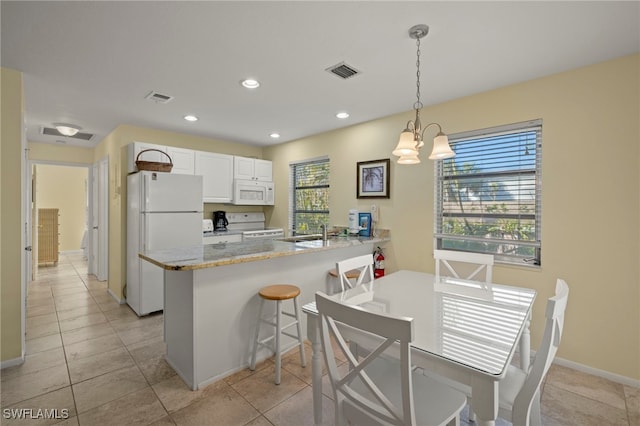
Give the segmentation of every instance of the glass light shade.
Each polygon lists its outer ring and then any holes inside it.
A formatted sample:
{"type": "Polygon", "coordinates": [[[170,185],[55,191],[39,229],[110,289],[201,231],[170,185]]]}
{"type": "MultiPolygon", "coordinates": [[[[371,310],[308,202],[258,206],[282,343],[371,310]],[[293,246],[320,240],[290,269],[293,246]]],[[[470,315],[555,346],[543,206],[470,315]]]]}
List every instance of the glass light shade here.
{"type": "Polygon", "coordinates": [[[406,164],[404,165],[417,164],[421,162],[421,161],[418,156],[418,155],[417,151],[415,154],[401,156],[397,161],[398,164],[406,164]]]}
{"type": "Polygon", "coordinates": [[[448,142],[448,138],[444,133],[439,133],[434,140],[433,149],[428,159],[435,160],[439,160],[454,157],[455,153],[450,147],[448,142]]]}
{"type": "Polygon", "coordinates": [[[398,156],[402,156],[417,155],[418,153],[415,141],[413,132],[409,130],[406,130],[401,133],[398,143],[396,147],[392,152],[392,154],[398,156]]]}
{"type": "Polygon", "coordinates": [[[57,131],[63,135],[68,136],[73,136],[79,132],[80,128],[72,125],[59,123],[60,124],[54,124],[57,131]]]}

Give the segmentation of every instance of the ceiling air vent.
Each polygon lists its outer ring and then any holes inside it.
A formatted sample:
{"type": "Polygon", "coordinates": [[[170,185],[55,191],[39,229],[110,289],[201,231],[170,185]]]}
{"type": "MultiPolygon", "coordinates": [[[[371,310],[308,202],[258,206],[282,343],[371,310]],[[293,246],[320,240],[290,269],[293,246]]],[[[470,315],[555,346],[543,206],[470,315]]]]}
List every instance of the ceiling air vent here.
{"type": "Polygon", "coordinates": [[[347,79],[351,77],[360,73],[358,70],[351,66],[343,62],[338,64],[337,64],[326,69],[326,71],[330,72],[343,79],[347,79]]]}
{"type": "Polygon", "coordinates": [[[57,129],[53,128],[45,127],[41,127],[41,134],[46,135],[58,137],[62,137],[79,140],[89,141],[93,138],[94,134],[79,132],[72,136],[67,136],[60,133],[57,129]]]}
{"type": "Polygon", "coordinates": [[[175,97],[167,95],[154,91],[151,91],[148,95],[145,96],[145,99],[148,99],[153,101],[157,103],[162,103],[164,104],[169,102],[175,97]]]}

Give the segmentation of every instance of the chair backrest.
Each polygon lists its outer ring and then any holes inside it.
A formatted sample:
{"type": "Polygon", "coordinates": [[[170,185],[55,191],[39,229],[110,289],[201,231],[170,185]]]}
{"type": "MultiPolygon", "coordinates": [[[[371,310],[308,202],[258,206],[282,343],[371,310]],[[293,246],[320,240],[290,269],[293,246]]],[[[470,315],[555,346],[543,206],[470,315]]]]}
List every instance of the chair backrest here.
{"type": "MultiPolygon", "coordinates": [[[[336,404],[336,424],[343,424],[340,420],[346,409],[352,414],[357,413],[366,419],[373,419],[395,425],[415,425],[411,371],[411,358],[409,345],[413,338],[413,319],[366,311],[356,306],[348,305],[331,299],[319,291],[315,297],[321,325],[321,335],[324,357],[336,404]],[[388,395],[384,394],[366,372],[366,367],[370,366],[384,351],[388,349],[399,350],[400,363],[395,363],[399,369],[401,399],[400,408],[392,403],[388,395]],[[373,350],[364,358],[358,358],[351,352],[350,344],[345,341],[338,327],[338,322],[352,330],[358,330],[357,336],[366,339],[366,345],[373,350]],[[335,341],[350,363],[351,368],[342,375],[336,364],[332,341],[335,341]],[[366,394],[354,389],[353,384],[360,382],[359,388],[365,387],[366,394]]],[[[351,343],[359,338],[350,334],[351,343]]]]}
{"type": "Polygon", "coordinates": [[[373,254],[368,254],[343,260],[336,263],[336,269],[342,291],[360,285],[364,283],[373,282],[373,264],[374,266],[373,254]],[[347,277],[346,273],[355,270],[359,270],[360,272],[358,277],[354,283],[347,277]]]}
{"type": "Polygon", "coordinates": [[[534,361],[522,387],[514,401],[512,413],[512,419],[514,424],[528,424],[526,420],[528,418],[534,398],[539,389],[541,383],[552,363],[558,349],[562,334],[564,322],[564,316],[569,294],[569,288],[564,280],[558,279],[556,284],[555,295],[548,299],[546,310],[546,323],[544,333],[540,347],[536,353],[534,361]]]}
{"type": "Polygon", "coordinates": [[[485,283],[492,283],[492,272],[494,261],[494,256],[489,254],[473,253],[449,250],[434,250],[434,258],[436,262],[435,269],[436,280],[439,281],[441,275],[452,276],[456,278],[480,281],[479,275],[484,269],[485,275],[485,283]],[[478,265],[470,273],[466,268],[458,267],[456,270],[455,266],[459,263],[478,265]],[[466,273],[461,276],[463,268],[466,273]],[[444,266],[445,270],[441,270],[441,266],[444,266]]]}

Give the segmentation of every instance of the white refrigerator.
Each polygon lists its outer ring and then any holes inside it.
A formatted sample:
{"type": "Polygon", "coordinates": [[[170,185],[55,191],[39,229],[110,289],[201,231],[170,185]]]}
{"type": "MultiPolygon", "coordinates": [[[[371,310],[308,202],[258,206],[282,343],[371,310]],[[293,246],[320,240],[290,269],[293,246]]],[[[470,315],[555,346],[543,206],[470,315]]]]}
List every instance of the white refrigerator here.
{"type": "Polygon", "coordinates": [[[139,316],[162,310],[164,305],[164,269],[139,258],[138,253],[148,251],[202,245],[203,193],[202,176],[175,174],[160,172],[143,171],[127,176],[127,246],[126,301],[139,316]]]}

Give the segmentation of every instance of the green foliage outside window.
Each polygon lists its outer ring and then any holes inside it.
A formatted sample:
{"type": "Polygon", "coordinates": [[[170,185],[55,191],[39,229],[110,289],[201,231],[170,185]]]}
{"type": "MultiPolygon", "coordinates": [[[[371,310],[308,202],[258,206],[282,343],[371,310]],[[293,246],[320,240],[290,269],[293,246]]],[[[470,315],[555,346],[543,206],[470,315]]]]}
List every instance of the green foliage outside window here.
{"type": "Polygon", "coordinates": [[[292,216],[293,229],[296,234],[307,234],[318,233],[322,224],[328,225],[329,221],[329,181],[330,165],[328,160],[319,160],[321,161],[292,165],[293,183],[293,218],[292,216]]]}

